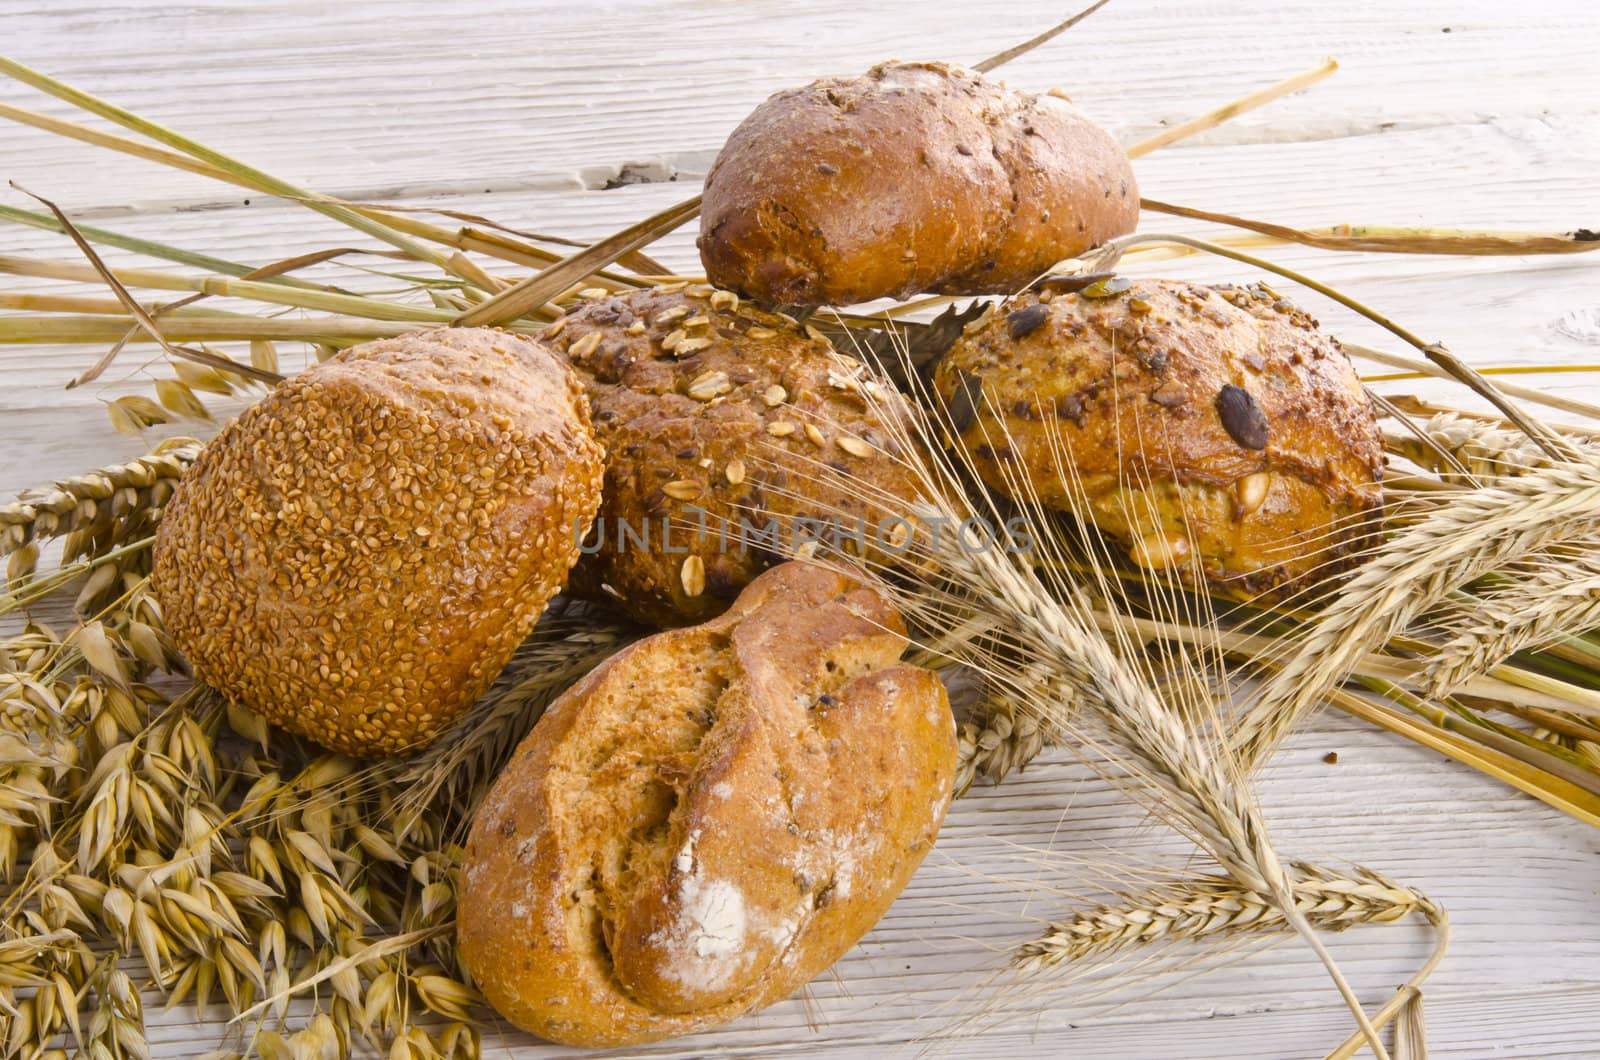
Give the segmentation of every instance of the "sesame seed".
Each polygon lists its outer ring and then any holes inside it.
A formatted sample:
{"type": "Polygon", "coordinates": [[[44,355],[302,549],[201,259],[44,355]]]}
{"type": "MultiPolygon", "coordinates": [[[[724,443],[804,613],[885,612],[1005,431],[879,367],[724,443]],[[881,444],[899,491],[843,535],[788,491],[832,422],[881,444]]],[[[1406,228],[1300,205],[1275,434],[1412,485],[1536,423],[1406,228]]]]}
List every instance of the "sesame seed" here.
{"type": "Polygon", "coordinates": [[[768,434],[777,437],[784,437],[793,434],[797,428],[793,423],[786,421],[777,421],[768,425],[766,429],[768,434]]]}
{"type": "Polygon", "coordinates": [[[807,423],[805,426],[805,434],[810,441],[819,447],[825,447],[827,444],[827,440],[823,433],[815,424],[807,423]]]}
{"type": "Polygon", "coordinates": [[[764,391],[762,397],[764,403],[769,407],[775,407],[782,404],[788,397],[787,392],[783,386],[774,383],[764,391]]]}
{"type": "Polygon", "coordinates": [[[586,403],[564,358],[535,341],[486,329],[443,329],[354,347],[286,381],[244,412],[206,447],[184,489],[165,507],[153,578],[169,630],[201,679],[270,720],[335,750],[358,754],[391,753],[421,745],[468,707],[494,678],[563,581],[577,549],[569,528],[592,513],[599,497],[602,454],[589,430],[586,403]],[[497,603],[464,620],[446,608],[441,587],[458,583],[507,588],[497,603]],[[449,671],[409,617],[436,615],[445,634],[475,661],[466,674],[449,671]],[[362,368],[404,364],[403,385],[362,368]],[[535,504],[509,515],[502,496],[528,497],[535,504]],[[287,637],[294,615],[306,615],[301,636],[287,637]],[[373,600],[371,609],[340,611],[351,600],[373,600]]]}
{"type": "Polygon", "coordinates": [[[745,466],[742,460],[736,459],[729,462],[724,471],[727,482],[732,485],[738,485],[742,483],[745,477],[745,466]]]}

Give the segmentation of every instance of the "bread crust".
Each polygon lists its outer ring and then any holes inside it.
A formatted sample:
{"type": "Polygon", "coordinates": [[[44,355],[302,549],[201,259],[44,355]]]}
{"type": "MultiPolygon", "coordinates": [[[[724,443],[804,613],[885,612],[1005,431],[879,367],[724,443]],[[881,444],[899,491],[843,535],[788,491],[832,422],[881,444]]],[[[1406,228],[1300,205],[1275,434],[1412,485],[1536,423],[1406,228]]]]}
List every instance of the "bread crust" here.
{"type": "Polygon", "coordinates": [[[858,77],[825,79],[771,96],[734,130],[706,176],[699,246],[709,280],[774,305],[843,305],[934,290],[950,293],[1011,293],[1056,263],[1133,229],[1140,209],[1138,190],[1127,156],[1110,136],[1063,99],[1013,91],[963,68],[936,62],[886,62],[858,77]]]}
{"type": "Polygon", "coordinates": [[[1307,315],[1266,288],[1209,287],[1175,281],[1118,279],[1075,293],[1054,293],[1051,287],[1019,297],[969,328],[940,362],[934,381],[986,483],[1014,498],[1021,483],[1047,507],[1086,512],[1146,567],[1189,571],[1196,556],[1207,579],[1240,596],[1301,588],[1340,570],[1370,538],[1381,499],[1383,445],[1374,410],[1344,352],[1307,315]]]}
{"type": "Polygon", "coordinates": [[[727,292],[699,286],[677,291],[639,290],[590,302],[546,332],[551,346],[565,351],[585,382],[596,433],[607,449],[605,493],[598,520],[594,553],[581,559],[570,584],[575,593],[609,600],[643,622],[664,626],[704,620],[721,612],[750,581],[814,531],[835,523],[848,533],[866,523],[865,554],[882,563],[896,558],[877,538],[917,495],[916,482],[885,419],[905,409],[900,394],[866,380],[860,364],[835,352],[827,340],[785,317],[756,309],[727,292]],[[648,542],[624,535],[625,527],[649,532],[648,542]],[[763,532],[774,517],[780,524],[777,536],[763,532]],[[701,565],[685,577],[685,563],[701,565]]]}
{"type": "Polygon", "coordinates": [[[948,700],[936,674],[897,662],[906,643],[900,619],[874,589],[832,570],[796,562],[776,567],[753,582],[728,612],[709,623],[656,635],[620,652],[556,701],[517,751],[475,817],[461,876],[457,927],[460,958],[490,1003],[512,1023],[550,1040],[591,1047],[640,1043],[705,1029],[784,998],[838,959],[880,918],[932,845],[951,794],[957,745],[948,700]]]}
{"type": "Polygon", "coordinates": [[[229,424],[203,449],[178,488],[158,531],[152,580],[169,629],[199,678],[271,721],[330,748],[354,754],[394,754],[424,743],[463,712],[486,689],[532,626],[578,556],[574,525],[587,526],[599,503],[603,462],[578,381],[560,356],[532,340],[488,329],[442,329],[359,345],[287,380],[229,424]]]}

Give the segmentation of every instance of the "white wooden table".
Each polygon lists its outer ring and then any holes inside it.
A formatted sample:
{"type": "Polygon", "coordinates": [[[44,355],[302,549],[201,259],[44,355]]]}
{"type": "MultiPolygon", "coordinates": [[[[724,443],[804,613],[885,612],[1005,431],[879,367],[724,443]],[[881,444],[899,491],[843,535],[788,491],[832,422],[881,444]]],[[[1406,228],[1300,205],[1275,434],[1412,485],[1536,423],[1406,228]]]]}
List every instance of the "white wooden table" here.
{"type": "MultiPolygon", "coordinates": [[[[0,0],[0,50],[302,184],[349,198],[470,210],[514,226],[582,238],[610,232],[690,193],[728,130],[769,91],[823,74],[858,72],[881,57],[979,59],[1063,17],[1065,4],[1032,0],[1005,4],[810,2],[400,3],[0,0]],[[681,180],[601,190],[629,162],[681,180]]],[[[1005,68],[1004,77],[1029,89],[1060,85],[1126,143],[1335,54],[1344,67],[1333,81],[1137,163],[1144,192],[1155,198],[1293,223],[1369,222],[1552,228],[1600,227],[1600,78],[1594,63],[1600,8],[1592,3],[1385,2],[1161,3],[1120,0],[1059,40],[1005,68]]],[[[808,994],[716,1032],[639,1051],[652,1056],[767,1054],[1142,1057],[1319,1057],[1349,1031],[1349,1017],[1311,955],[1296,943],[1249,954],[1207,975],[1166,977],[1106,995],[1085,986],[1001,998],[987,974],[1091,875],[1083,865],[1184,849],[1085,771],[1052,760],[957,804],[934,855],[884,922],[808,994]],[[978,1014],[977,1036],[923,1042],[978,1014]]],[[[1600,834],[1439,756],[1331,714],[1294,739],[1266,771],[1262,795],[1285,854],[1361,861],[1428,891],[1451,910],[1455,945],[1426,992],[1434,1056],[1600,1056],[1600,834]]],[[[1582,257],[1491,260],[1333,255],[1297,248],[1274,255],[1341,285],[1478,364],[1600,360],[1600,262],[1582,257]]],[[[0,175],[58,200],[80,220],[260,263],[351,241],[353,235],[308,211],[0,124],[0,175]]],[[[143,448],[112,432],[98,403],[141,385],[131,357],[109,385],[64,392],[61,385],[100,352],[92,348],[0,348],[0,492],[9,493],[143,448]]],[[[1425,955],[1429,940],[1420,927],[1363,928],[1330,943],[1369,1006],[1381,1002],[1425,955]]],[[[192,1055],[212,1047],[220,1031],[149,1006],[159,1055],[192,1055]]],[[[0,226],[0,252],[73,259],[64,238],[0,226]]],[[[488,1051],[525,1057],[566,1054],[512,1033],[488,1034],[488,1051]]],[[[1304,299],[1343,336],[1393,348],[1368,325],[1304,299]]],[[[1168,270],[1210,280],[1250,279],[1249,271],[1206,260],[1168,270]]],[[[72,117],[67,108],[7,82],[0,99],[72,117]]],[[[654,251],[671,264],[694,267],[690,232],[654,251]]],[[[1594,396],[1600,388],[1570,374],[1547,383],[1594,396]]],[[[1148,229],[1194,231],[1197,227],[1147,216],[1148,229]]],[[[32,205],[7,188],[0,202],[32,205]]]]}

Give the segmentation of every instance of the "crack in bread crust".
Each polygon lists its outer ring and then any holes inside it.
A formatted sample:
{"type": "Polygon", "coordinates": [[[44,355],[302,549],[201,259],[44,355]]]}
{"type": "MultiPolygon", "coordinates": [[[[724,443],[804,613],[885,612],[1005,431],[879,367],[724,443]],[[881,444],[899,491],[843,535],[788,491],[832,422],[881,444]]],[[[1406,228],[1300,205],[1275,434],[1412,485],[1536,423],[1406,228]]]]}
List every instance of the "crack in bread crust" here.
{"type": "Polygon", "coordinates": [[[569,1044],[608,1045],[647,1041],[710,1026],[785,997],[843,954],[881,915],[931,846],[951,792],[955,754],[953,722],[943,688],[932,672],[898,663],[906,642],[900,619],[873,589],[833,571],[791,562],[758,577],[725,615],[705,625],[660,634],[618,654],[555,703],[524,743],[480,810],[467,849],[458,926],[462,959],[492,1004],[518,1026],[569,1044]]]}

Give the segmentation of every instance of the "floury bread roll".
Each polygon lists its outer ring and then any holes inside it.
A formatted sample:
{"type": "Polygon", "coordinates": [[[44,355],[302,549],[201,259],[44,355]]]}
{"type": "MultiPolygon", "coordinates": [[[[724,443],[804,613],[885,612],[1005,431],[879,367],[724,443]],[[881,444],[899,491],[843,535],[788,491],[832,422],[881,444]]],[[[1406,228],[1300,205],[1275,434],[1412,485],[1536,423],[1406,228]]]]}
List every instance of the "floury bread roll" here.
{"type": "Polygon", "coordinates": [[[1341,569],[1371,540],[1381,499],[1383,444],[1374,409],[1346,355],[1312,318],[1266,288],[1211,287],[1174,281],[1115,278],[1074,293],[1058,293],[1048,283],[969,327],[937,366],[936,385],[985,483],[1013,496],[1020,481],[1046,506],[1085,512],[1094,523],[1120,540],[1138,565],[1188,574],[1198,568],[1210,582],[1237,596],[1301,589],[1341,569]]]}
{"type": "Polygon", "coordinates": [[[461,876],[457,926],[460,958],[489,1002],[513,1024],[554,1041],[591,1047],[634,1044],[709,1028],[786,997],[840,958],[884,913],[933,844],[951,795],[957,748],[948,700],[935,673],[898,662],[907,643],[900,618],[874,589],[831,570],[792,561],[757,577],[724,615],[703,625],[659,634],[617,653],[555,702],[515,753],[474,819],[461,876]]]}
{"type": "Polygon", "coordinates": [[[705,179],[699,247],[709,281],[772,304],[842,305],[931,291],[959,294],[1016,292],[1063,258],[1074,257],[1136,227],[1140,196],[1128,158],[1112,137],[1062,98],[1016,92],[965,69],[941,63],[885,62],[859,77],[825,79],[769,97],[732,133],[705,179]]]}
{"type": "Polygon", "coordinates": [[[440,329],[356,346],[282,383],[210,441],[184,477],[160,525],[152,578],[170,632],[199,678],[275,723],[330,748],[353,754],[394,754],[425,743],[459,716],[487,688],[562,584],[578,554],[573,526],[587,525],[599,503],[603,464],[579,383],[560,355],[535,341],[488,329],[440,329]]]}

